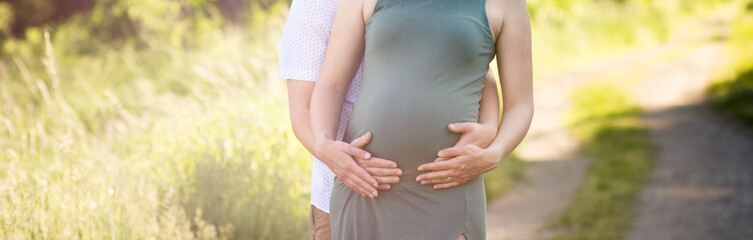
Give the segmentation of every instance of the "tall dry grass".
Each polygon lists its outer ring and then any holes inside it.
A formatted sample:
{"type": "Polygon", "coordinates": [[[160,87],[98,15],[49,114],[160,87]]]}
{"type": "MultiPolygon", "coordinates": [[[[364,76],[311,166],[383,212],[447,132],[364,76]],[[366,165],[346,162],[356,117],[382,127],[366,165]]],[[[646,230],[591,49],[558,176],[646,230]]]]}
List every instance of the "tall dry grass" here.
{"type": "Polygon", "coordinates": [[[118,50],[103,48],[93,54],[77,54],[67,49],[71,31],[39,32],[43,37],[42,46],[0,61],[0,237],[4,239],[297,239],[305,237],[308,196],[309,155],[299,145],[289,129],[284,83],[276,77],[277,41],[283,22],[283,11],[268,14],[267,21],[254,27],[265,35],[252,36],[232,30],[217,31],[205,37],[200,48],[191,50],[153,45],[147,48],[127,47],[118,50]]]}

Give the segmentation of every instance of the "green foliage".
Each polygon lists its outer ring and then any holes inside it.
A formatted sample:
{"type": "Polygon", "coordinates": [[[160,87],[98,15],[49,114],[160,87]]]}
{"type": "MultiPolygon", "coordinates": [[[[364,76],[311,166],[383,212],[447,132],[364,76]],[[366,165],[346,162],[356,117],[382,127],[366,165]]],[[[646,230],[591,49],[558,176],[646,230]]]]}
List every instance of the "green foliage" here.
{"type": "Polygon", "coordinates": [[[577,131],[572,131],[580,140],[589,141],[596,136],[601,127],[608,124],[615,124],[635,117],[641,114],[640,108],[618,87],[609,85],[594,85],[581,88],[574,92],[572,99],[574,107],[567,114],[565,118],[566,124],[569,126],[577,127],[577,131]]]}
{"type": "Polygon", "coordinates": [[[528,0],[528,4],[532,22],[533,57],[537,75],[544,75],[581,65],[592,60],[632,48],[663,42],[671,35],[675,25],[687,16],[701,14],[718,6],[735,0],[722,0],[718,1],[698,0],[683,1],[677,0],[658,1],[636,0],[608,0],[604,1],[584,0],[571,0],[567,1],[553,0],[528,0]]]}
{"type": "Polygon", "coordinates": [[[738,119],[745,124],[753,127],[753,54],[753,40],[753,5],[753,1],[748,1],[743,10],[733,23],[732,30],[728,43],[728,48],[733,60],[729,71],[713,85],[709,89],[713,105],[717,110],[729,114],[738,119]]]}
{"type": "Polygon", "coordinates": [[[14,15],[11,7],[9,3],[4,2],[0,2],[0,32],[8,32],[10,31],[10,27],[11,21],[14,15]]]}
{"type": "Polygon", "coordinates": [[[509,190],[520,180],[524,177],[525,162],[514,154],[512,154],[500,163],[497,168],[484,174],[485,193],[486,195],[487,203],[491,203],[491,201],[505,194],[509,190]]]}
{"type": "Polygon", "coordinates": [[[623,233],[630,225],[633,219],[632,210],[645,179],[652,166],[652,159],[655,149],[649,141],[649,131],[640,123],[641,111],[629,97],[617,87],[606,85],[593,85],[577,89],[573,94],[574,108],[567,114],[568,124],[573,132],[582,142],[582,153],[595,158],[589,167],[584,184],[579,188],[567,207],[557,218],[547,224],[546,228],[562,230],[554,239],[620,239],[623,233]]]}
{"type": "Polygon", "coordinates": [[[712,86],[710,90],[713,96],[713,106],[720,111],[730,114],[744,123],[750,126],[753,126],[753,65],[744,70],[742,70],[733,78],[724,82],[718,83],[712,86]]]}
{"type": "Polygon", "coordinates": [[[29,41],[29,33],[37,33],[46,28],[55,35],[58,30],[75,28],[76,35],[69,36],[79,41],[75,44],[67,45],[69,51],[74,51],[78,54],[88,54],[95,48],[91,45],[113,48],[127,48],[135,46],[141,48],[158,48],[171,47],[196,48],[222,28],[243,27],[261,22],[268,13],[280,14],[290,1],[266,0],[249,1],[241,0],[171,0],[149,1],[127,0],[27,0],[0,4],[0,14],[7,8],[14,14],[0,15],[0,44],[0,56],[10,56],[20,54],[28,48],[42,49],[42,45],[37,41],[29,41]]]}

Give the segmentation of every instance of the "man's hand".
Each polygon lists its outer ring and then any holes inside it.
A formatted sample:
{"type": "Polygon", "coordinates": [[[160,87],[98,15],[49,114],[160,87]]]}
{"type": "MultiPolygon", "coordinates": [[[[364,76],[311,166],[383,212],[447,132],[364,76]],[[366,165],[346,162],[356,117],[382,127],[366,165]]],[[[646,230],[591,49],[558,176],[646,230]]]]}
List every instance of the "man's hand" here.
{"type": "Polygon", "coordinates": [[[424,185],[429,184],[434,184],[434,189],[446,189],[462,185],[474,179],[478,176],[495,168],[501,160],[501,152],[494,149],[486,149],[493,140],[497,133],[496,129],[489,126],[483,125],[476,123],[455,123],[448,126],[450,131],[463,134],[455,146],[441,150],[438,154],[439,157],[432,163],[422,164],[417,170],[430,172],[419,175],[416,180],[424,185]]]}
{"type": "Polygon", "coordinates": [[[466,145],[470,144],[475,145],[481,148],[487,148],[494,140],[497,134],[497,125],[485,124],[481,124],[473,122],[466,122],[462,123],[454,123],[448,125],[448,129],[452,132],[462,134],[459,140],[454,146],[454,147],[466,145]]]}
{"type": "MultiPolygon", "coordinates": [[[[379,183],[378,190],[388,190],[391,188],[391,184],[395,184],[400,181],[400,177],[403,173],[401,169],[397,168],[397,163],[385,159],[373,157],[369,159],[365,159],[361,157],[354,157],[357,163],[376,179],[379,183]]],[[[370,132],[352,141],[351,145],[362,149],[372,140],[372,135],[370,132]]]]}
{"type": "Polygon", "coordinates": [[[378,196],[377,187],[379,186],[378,181],[356,162],[353,158],[360,158],[369,161],[371,154],[359,148],[347,143],[340,141],[325,140],[316,144],[316,156],[323,161],[344,184],[354,191],[364,196],[369,196],[371,199],[378,196]]]}

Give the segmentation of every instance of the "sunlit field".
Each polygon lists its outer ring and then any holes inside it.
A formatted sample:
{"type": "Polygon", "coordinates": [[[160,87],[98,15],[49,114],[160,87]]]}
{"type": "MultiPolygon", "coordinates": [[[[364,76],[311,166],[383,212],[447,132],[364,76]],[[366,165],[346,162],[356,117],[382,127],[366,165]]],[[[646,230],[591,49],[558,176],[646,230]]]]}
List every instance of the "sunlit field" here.
{"type": "MultiPolygon", "coordinates": [[[[27,30],[27,41],[8,41],[3,47],[8,54],[0,63],[1,128],[0,197],[0,239],[48,238],[119,239],[182,239],[195,237],[201,239],[226,238],[249,239],[299,239],[307,230],[308,178],[310,163],[307,153],[297,143],[289,128],[284,82],[276,79],[277,41],[284,22],[285,3],[259,13],[265,20],[248,28],[264,35],[247,34],[237,29],[222,29],[216,24],[208,26],[206,32],[187,47],[164,40],[162,34],[146,35],[142,43],[125,42],[117,48],[92,39],[81,38],[82,29],[75,23],[65,24],[55,29],[34,28],[27,30]]],[[[177,6],[176,2],[154,3],[154,8],[177,6]]]]}
{"type": "MultiPolygon", "coordinates": [[[[247,2],[243,7],[243,17],[232,19],[212,0],[179,1],[93,0],[91,8],[47,21],[28,22],[17,36],[13,16],[56,8],[52,0],[29,0],[26,5],[0,2],[0,239],[306,239],[308,230],[310,155],[298,142],[290,128],[284,80],[277,79],[277,58],[278,44],[290,2],[269,0],[247,2]]],[[[542,76],[621,51],[667,40],[672,23],[705,11],[726,1],[550,0],[530,0],[529,4],[533,27],[534,66],[537,76],[542,76]]],[[[524,163],[512,156],[509,166],[504,163],[486,178],[490,196],[499,196],[521,178],[524,163]]]]}

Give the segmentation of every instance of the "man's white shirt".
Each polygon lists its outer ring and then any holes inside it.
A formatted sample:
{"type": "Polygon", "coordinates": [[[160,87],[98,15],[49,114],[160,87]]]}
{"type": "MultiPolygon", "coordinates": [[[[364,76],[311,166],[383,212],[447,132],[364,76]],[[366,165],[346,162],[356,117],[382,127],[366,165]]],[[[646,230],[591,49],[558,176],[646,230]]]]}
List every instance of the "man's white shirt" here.
{"type": "MultiPolygon", "coordinates": [[[[297,0],[292,2],[287,21],[281,38],[279,54],[279,78],[307,81],[317,81],[324,58],[328,39],[338,2],[337,0],[297,0]]],[[[332,191],[335,176],[328,166],[312,155],[313,163],[311,182],[311,204],[325,212],[329,213],[330,196],[332,191]]],[[[363,63],[357,72],[348,89],[342,110],[337,135],[338,140],[342,139],[349,118],[352,112],[353,103],[356,101],[361,84],[363,63]]]]}

